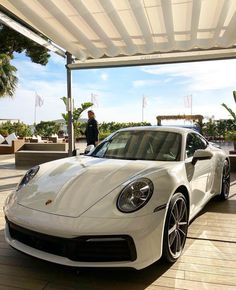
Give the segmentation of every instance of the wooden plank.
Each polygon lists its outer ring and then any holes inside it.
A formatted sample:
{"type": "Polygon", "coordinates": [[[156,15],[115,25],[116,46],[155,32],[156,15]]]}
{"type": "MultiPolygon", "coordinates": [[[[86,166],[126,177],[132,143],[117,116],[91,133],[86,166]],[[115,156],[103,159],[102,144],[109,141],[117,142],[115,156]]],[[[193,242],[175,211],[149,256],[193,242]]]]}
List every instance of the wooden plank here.
{"type": "Polygon", "coordinates": [[[200,250],[203,247],[208,246],[212,246],[213,250],[215,248],[228,248],[235,249],[236,247],[236,243],[229,242],[225,241],[221,241],[207,240],[187,238],[186,243],[186,247],[194,246],[195,245],[199,245],[200,250]]]}
{"type": "Polygon", "coordinates": [[[47,162],[52,161],[63,158],[68,157],[68,152],[64,151],[17,151],[15,155],[15,162],[16,166],[35,166],[35,165],[47,162]]]}
{"type": "Polygon", "coordinates": [[[188,236],[194,238],[209,240],[223,241],[230,242],[236,242],[236,239],[233,237],[222,237],[215,235],[210,234],[205,232],[197,234],[193,234],[189,233],[188,236]]]}
{"type": "MultiPolygon", "coordinates": [[[[186,242],[185,251],[176,264],[170,265],[159,262],[141,271],[136,271],[113,269],[83,269],[77,274],[74,268],[66,267],[50,263],[22,254],[8,246],[4,238],[4,233],[3,229],[5,224],[3,211],[0,209],[0,290],[17,289],[76,290],[74,289],[89,290],[165,290],[180,289],[199,290],[203,289],[216,290],[230,290],[236,289],[236,244],[235,240],[236,236],[236,195],[229,200],[222,203],[215,201],[210,202],[206,208],[191,224],[189,230],[189,237],[186,242]],[[192,236],[197,239],[191,239],[192,236]]],[[[25,171],[16,170],[4,160],[4,170],[0,170],[0,207],[4,204],[4,201],[13,184],[17,182],[25,171]]],[[[232,189],[236,193],[236,183],[232,189]]]]}
{"type": "Polygon", "coordinates": [[[222,253],[211,251],[205,251],[203,248],[201,251],[197,250],[187,249],[184,253],[185,256],[200,257],[212,258],[219,259],[227,261],[236,261],[236,256],[234,256],[230,253],[222,253]]]}
{"type": "MultiPolygon", "coordinates": [[[[204,251],[213,251],[219,253],[224,253],[234,255],[236,255],[236,247],[226,247],[223,242],[221,247],[217,247],[212,244],[198,244],[197,243],[190,245],[186,244],[185,247],[185,252],[189,250],[200,251],[204,248],[204,251]]],[[[1,243],[0,246],[1,248],[1,243]]]]}
{"type": "MultiPolygon", "coordinates": [[[[222,266],[217,266],[211,265],[212,266],[205,265],[200,264],[202,265],[195,264],[192,260],[192,263],[188,263],[178,262],[174,264],[171,268],[173,269],[185,271],[185,273],[188,272],[193,272],[202,273],[207,274],[205,273],[211,274],[229,276],[236,277],[236,273],[235,268],[224,267],[222,266]]],[[[185,277],[186,279],[186,274],[185,277]]]]}
{"type": "Polygon", "coordinates": [[[221,267],[230,268],[236,269],[236,261],[232,261],[228,260],[227,263],[223,259],[219,259],[206,257],[204,255],[202,256],[204,257],[187,255],[187,253],[184,253],[184,255],[182,255],[178,261],[191,264],[193,261],[195,265],[202,265],[217,266],[221,267]]]}
{"type": "Polygon", "coordinates": [[[215,222],[215,224],[220,224],[229,222],[230,224],[233,223],[233,225],[236,221],[235,212],[233,214],[229,213],[221,214],[217,213],[207,212],[196,218],[194,221],[196,224],[199,221],[208,221],[215,222]]]}
{"type": "Polygon", "coordinates": [[[209,283],[201,281],[197,281],[187,280],[177,279],[169,278],[161,276],[154,282],[153,283],[154,285],[161,286],[177,288],[183,288],[187,290],[198,290],[202,289],[213,290],[235,290],[235,286],[221,284],[213,283],[209,283]]]}
{"type": "Polygon", "coordinates": [[[46,285],[47,283],[48,282],[44,280],[34,279],[27,277],[28,278],[16,277],[12,276],[11,273],[8,275],[3,274],[5,275],[0,274],[0,286],[13,287],[17,287],[21,289],[26,289],[33,290],[31,289],[38,290],[42,290],[46,285]]]}
{"type": "Polygon", "coordinates": [[[226,284],[228,286],[234,286],[236,289],[236,276],[233,276],[219,275],[208,273],[200,273],[188,271],[186,271],[185,274],[185,279],[187,280],[205,282],[203,283],[208,283],[224,285],[225,288],[226,284]]]}
{"type": "Polygon", "coordinates": [[[68,149],[68,143],[25,143],[22,149],[20,150],[26,151],[24,150],[31,151],[67,151],[68,149]]]}
{"type": "Polygon", "coordinates": [[[59,284],[50,283],[50,284],[43,289],[48,290],[94,290],[137,290],[141,289],[150,290],[172,290],[174,289],[181,290],[180,288],[176,288],[159,286],[152,285],[146,287],[146,285],[142,287],[139,285],[133,284],[129,285],[129,283],[118,285],[113,285],[101,284],[103,285],[98,284],[92,285],[93,286],[89,285],[80,284],[75,287],[70,287],[64,286],[64,287],[59,284]]]}
{"type": "Polygon", "coordinates": [[[20,288],[16,286],[9,286],[3,285],[5,286],[0,285],[0,290],[15,290],[20,289],[21,290],[25,290],[25,288],[20,288]]]}
{"type": "Polygon", "coordinates": [[[225,238],[227,240],[229,238],[235,238],[235,243],[236,241],[236,232],[226,231],[222,231],[215,229],[211,230],[207,228],[208,229],[199,229],[193,230],[195,229],[189,229],[188,235],[189,234],[195,235],[193,234],[199,234],[199,232],[202,236],[203,234],[211,236],[216,236],[222,239],[223,238],[225,238]]]}
{"type": "Polygon", "coordinates": [[[204,228],[211,229],[215,229],[220,230],[231,231],[236,232],[236,221],[229,224],[228,223],[222,224],[216,224],[215,220],[214,222],[213,222],[209,220],[201,221],[202,220],[198,220],[193,224],[191,225],[189,229],[206,229],[204,228]]]}

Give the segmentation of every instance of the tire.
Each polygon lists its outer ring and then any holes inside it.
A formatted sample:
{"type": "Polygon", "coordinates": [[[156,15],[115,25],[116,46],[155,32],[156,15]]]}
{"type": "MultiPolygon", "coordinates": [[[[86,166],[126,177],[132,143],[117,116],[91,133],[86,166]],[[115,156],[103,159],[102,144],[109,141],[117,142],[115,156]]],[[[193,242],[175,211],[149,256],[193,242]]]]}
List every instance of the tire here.
{"type": "Polygon", "coordinates": [[[222,181],[221,188],[220,199],[223,200],[227,200],[229,196],[230,188],[230,165],[228,160],[225,160],[224,162],[222,176],[222,181]]]}
{"type": "Polygon", "coordinates": [[[183,250],[185,243],[187,235],[188,227],[188,211],[186,199],[182,193],[176,193],[171,199],[166,218],[164,231],[163,248],[163,259],[168,262],[174,263],[180,256],[183,250]]]}

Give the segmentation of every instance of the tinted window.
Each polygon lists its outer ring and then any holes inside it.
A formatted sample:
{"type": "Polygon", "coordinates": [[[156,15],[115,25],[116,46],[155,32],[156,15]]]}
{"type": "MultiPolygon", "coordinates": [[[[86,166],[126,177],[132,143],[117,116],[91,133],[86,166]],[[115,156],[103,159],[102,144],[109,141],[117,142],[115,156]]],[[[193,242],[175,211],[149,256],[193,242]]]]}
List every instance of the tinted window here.
{"type": "Polygon", "coordinates": [[[199,149],[206,149],[207,145],[208,145],[206,140],[199,135],[193,133],[189,133],[187,137],[186,148],[186,153],[187,157],[189,157],[193,156],[194,152],[199,149]]]}
{"type": "Polygon", "coordinates": [[[181,135],[176,133],[171,132],[155,131],[141,131],[139,130],[135,131],[121,131],[114,135],[111,139],[106,141],[102,143],[92,152],[91,156],[97,157],[110,158],[120,159],[141,160],[156,160],[171,161],[175,161],[179,160],[180,156],[181,140],[181,135]]]}

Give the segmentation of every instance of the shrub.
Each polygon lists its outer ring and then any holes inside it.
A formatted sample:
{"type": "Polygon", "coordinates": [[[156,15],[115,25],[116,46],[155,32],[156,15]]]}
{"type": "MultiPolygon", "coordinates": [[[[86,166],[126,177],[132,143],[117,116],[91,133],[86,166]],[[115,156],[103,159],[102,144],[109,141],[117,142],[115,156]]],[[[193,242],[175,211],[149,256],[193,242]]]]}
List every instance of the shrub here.
{"type": "Polygon", "coordinates": [[[125,128],[132,127],[147,126],[151,126],[151,124],[146,122],[132,122],[124,123],[114,122],[104,123],[103,121],[103,123],[99,125],[99,131],[102,133],[108,132],[111,133],[120,129],[125,128]]]}
{"type": "Polygon", "coordinates": [[[15,133],[17,136],[22,137],[32,136],[32,133],[29,125],[25,124],[22,122],[16,122],[12,123],[9,121],[6,122],[0,125],[0,133],[4,136],[6,136],[12,133],[15,133]]]}
{"type": "Polygon", "coordinates": [[[52,135],[53,134],[57,134],[60,129],[60,124],[57,123],[53,121],[42,121],[36,125],[35,128],[35,134],[39,135],[43,137],[48,137],[52,135]]]}
{"type": "Polygon", "coordinates": [[[236,142],[236,131],[229,131],[227,132],[226,132],[225,136],[225,140],[228,141],[236,142]]]}
{"type": "Polygon", "coordinates": [[[112,133],[110,132],[100,132],[99,135],[99,141],[101,141],[107,137],[112,133]]]}

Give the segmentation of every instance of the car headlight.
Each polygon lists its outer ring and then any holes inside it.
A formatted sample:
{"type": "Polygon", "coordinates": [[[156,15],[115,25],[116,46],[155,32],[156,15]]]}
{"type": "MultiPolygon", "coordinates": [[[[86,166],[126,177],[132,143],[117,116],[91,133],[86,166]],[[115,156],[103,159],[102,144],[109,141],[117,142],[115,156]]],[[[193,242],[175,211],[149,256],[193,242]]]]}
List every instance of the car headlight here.
{"type": "Polygon", "coordinates": [[[128,184],[121,192],[117,200],[117,207],[121,212],[130,213],[138,210],[141,208],[148,202],[152,195],[154,187],[152,182],[150,179],[146,178],[140,178],[128,184]]]}
{"type": "Polygon", "coordinates": [[[38,166],[35,166],[28,170],[18,185],[16,191],[18,191],[28,183],[29,183],[30,180],[36,175],[39,170],[40,166],[36,165],[38,166]]]}

